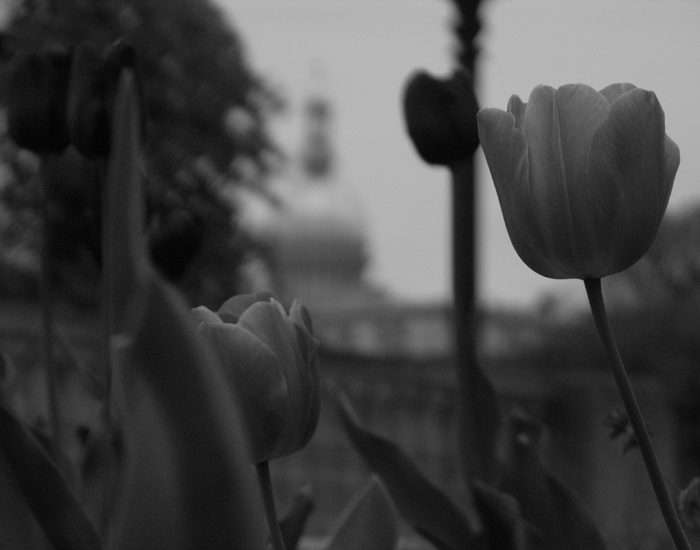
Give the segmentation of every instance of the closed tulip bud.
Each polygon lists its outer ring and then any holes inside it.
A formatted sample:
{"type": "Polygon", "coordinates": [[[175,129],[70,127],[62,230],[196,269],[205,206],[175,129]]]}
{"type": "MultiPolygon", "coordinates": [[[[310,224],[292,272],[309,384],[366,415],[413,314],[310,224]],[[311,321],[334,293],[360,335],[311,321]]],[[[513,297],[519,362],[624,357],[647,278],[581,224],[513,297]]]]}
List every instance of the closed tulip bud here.
{"type": "Polygon", "coordinates": [[[655,94],[628,84],[614,84],[598,92],[587,85],[573,84],[554,89],[547,86],[536,86],[525,104],[515,95],[510,98],[507,112],[491,108],[480,111],[477,117],[481,142],[496,189],[510,239],[522,260],[537,273],[552,278],[599,278],[622,271],[636,262],[651,246],[665,212],[680,159],[679,147],[665,134],[665,116],[655,94]]]}
{"type": "Polygon", "coordinates": [[[175,208],[165,216],[163,223],[150,234],[149,242],[152,262],[168,280],[175,281],[183,274],[200,248],[204,235],[205,228],[203,222],[185,208],[175,208]]]}
{"type": "Polygon", "coordinates": [[[49,49],[19,54],[11,63],[8,71],[7,100],[8,133],[18,146],[40,154],[60,153],[70,144],[65,120],[67,87],[70,71],[70,54],[66,51],[49,49]]]}
{"type": "Polygon", "coordinates": [[[110,126],[117,87],[121,70],[126,67],[133,68],[135,61],[134,49],[125,40],[119,40],[106,48],[103,52],[99,52],[93,44],[85,42],[77,46],[75,50],[71,73],[67,107],[67,123],[71,141],[81,154],[89,158],[105,157],[109,156],[111,131],[110,126]]]}
{"type": "Polygon", "coordinates": [[[257,464],[297,452],[307,444],[316,429],[320,407],[320,378],[317,357],[319,343],[313,336],[310,316],[299,300],[294,302],[288,314],[271,292],[264,291],[251,295],[235,296],[224,303],[216,313],[203,306],[194,309],[193,314],[199,323],[198,333],[212,344],[219,356],[240,406],[250,439],[253,462],[257,464]]]}
{"type": "Polygon", "coordinates": [[[476,116],[478,109],[478,103],[474,92],[472,79],[466,71],[460,69],[447,79],[438,79],[424,72],[418,72],[411,77],[404,91],[404,115],[409,135],[422,159],[429,164],[444,165],[449,166],[472,155],[479,144],[476,116]]]}

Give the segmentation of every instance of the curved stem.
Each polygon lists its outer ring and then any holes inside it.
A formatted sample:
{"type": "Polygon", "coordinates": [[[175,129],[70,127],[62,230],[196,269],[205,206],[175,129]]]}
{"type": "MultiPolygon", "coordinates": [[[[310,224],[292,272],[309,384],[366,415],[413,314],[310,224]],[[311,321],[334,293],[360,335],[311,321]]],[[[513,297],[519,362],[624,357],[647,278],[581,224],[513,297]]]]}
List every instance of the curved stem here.
{"type": "Polygon", "coordinates": [[[262,493],[265,511],[269,527],[270,535],[270,540],[274,550],[285,550],[285,547],[278,521],[272,488],[268,461],[264,461],[255,465],[262,493]]]}
{"type": "Polygon", "coordinates": [[[584,279],[588,298],[597,329],[625,407],[658,502],[663,516],[677,550],[692,550],[688,540],[684,532],[652,446],[650,438],[614,338],[607,315],[603,298],[600,279],[584,279]]]}
{"type": "Polygon", "coordinates": [[[112,420],[112,359],[111,346],[113,308],[110,299],[110,294],[113,283],[113,276],[111,272],[111,266],[108,255],[110,244],[109,240],[110,212],[107,196],[108,192],[107,185],[107,169],[104,161],[100,159],[98,165],[101,208],[101,252],[102,274],[101,297],[102,330],[104,361],[105,399],[104,405],[106,412],[107,427],[111,434],[112,420]]]}
{"type": "Polygon", "coordinates": [[[112,214],[109,207],[107,167],[105,159],[97,159],[97,174],[101,215],[100,239],[101,245],[101,322],[102,346],[104,366],[103,377],[105,388],[103,407],[104,435],[109,443],[108,451],[105,457],[105,468],[107,481],[103,487],[109,488],[102,493],[102,508],[104,512],[104,519],[102,523],[104,530],[103,536],[110,546],[114,544],[113,537],[114,533],[112,519],[110,512],[113,494],[112,488],[117,482],[116,478],[117,462],[113,452],[114,430],[114,417],[112,391],[113,365],[111,344],[113,329],[113,306],[110,299],[113,279],[108,253],[111,245],[109,239],[109,230],[112,214]]]}
{"type": "Polygon", "coordinates": [[[54,341],[53,324],[53,313],[49,237],[49,205],[48,188],[50,184],[52,167],[51,156],[42,159],[41,168],[41,228],[40,275],[40,296],[42,311],[42,353],[46,372],[47,392],[50,432],[56,446],[61,447],[61,419],[58,394],[58,383],[55,363],[53,359],[53,345],[54,341]]]}

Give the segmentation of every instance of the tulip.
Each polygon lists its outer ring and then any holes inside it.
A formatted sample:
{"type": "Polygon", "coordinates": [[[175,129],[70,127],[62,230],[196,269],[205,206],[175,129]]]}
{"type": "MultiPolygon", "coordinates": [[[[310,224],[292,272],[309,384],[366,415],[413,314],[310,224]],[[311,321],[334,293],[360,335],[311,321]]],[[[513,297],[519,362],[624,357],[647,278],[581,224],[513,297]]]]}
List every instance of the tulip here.
{"type": "Polygon", "coordinates": [[[510,98],[507,112],[493,108],[481,110],[477,117],[480,139],[494,182],[510,239],[522,260],[537,273],[555,279],[575,278],[590,279],[617,273],[633,265],[651,246],[665,212],[680,159],[679,148],[665,133],[664,113],[654,93],[628,84],[614,84],[598,92],[587,85],[573,84],[557,88],[537,86],[525,104],[515,95],[510,98]]]}
{"type": "Polygon", "coordinates": [[[421,71],[416,73],[409,79],[404,92],[403,105],[407,131],[418,153],[425,162],[436,165],[450,165],[472,155],[479,144],[476,122],[478,106],[471,77],[465,70],[459,70],[448,79],[439,79],[421,71]]]}
{"type": "Polygon", "coordinates": [[[65,117],[67,88],[71,61],[68,51],[47,49],[20,54],[11,62],[8,73],[7,95],[8,133],[18,146],[40,154],[61,153],[69,144],[69,140],[65,117]]]}
{"type": "Polygon", "coordinates": [[[127,68],[133,69],[135,62],[135,50],[125,40],[118,40],[100,52],[89,42],[81,43],[76,47],[73,60],[68,91],[67,108],[67,122],[69,135],[74,146],[87,158],[107,157],[110,149],[110,125],[118,82],[122,69],[127,68]]]}
{"type": "Polygon", "coordinates": [[[299,301],[295,300],[288,314],[270,291],[263,291],[255,294],[235,296],[224,303],[216,313],[203,306],[194,309],[193,313],[198,323],[198,333],[212,344],[218,355],[241,406],[250,439],[253,463],[258,464],[296,452],[306,445],[315,431],[318,421],[320,405],[320,378],[317,357],[319,342],[313,337],[311,319],[307,311],[299,301]]]}

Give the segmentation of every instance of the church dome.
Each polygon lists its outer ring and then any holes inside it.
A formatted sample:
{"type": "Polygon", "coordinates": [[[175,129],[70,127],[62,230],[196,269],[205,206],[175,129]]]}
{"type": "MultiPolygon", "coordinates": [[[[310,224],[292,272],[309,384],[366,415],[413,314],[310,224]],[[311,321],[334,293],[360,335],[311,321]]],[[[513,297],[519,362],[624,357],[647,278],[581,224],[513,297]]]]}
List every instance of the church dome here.
{"type": "Polygon", "coordinates": [[[365,215],[357,192],[348,184],[336,176],[330,137],[330,105],[323,96],[312,95],[307,102],[305,111],[306,131],[300,153],[286,174],[271,184],[270,191],[276,200],[277,206],[271,214],[264,232],[271,249],[270,262],[277,292],[285,299],[300,298],[307,303],[327,302],[354,293],[359,288],[367,259],[366,244],[367,240],[365,215]]]}
{"type": "Polygon", "coordinates": [[[279,207],[270,228],[277,236],[287,240],[331,240],[337,243],[364,244],[366,237],[366,226],[364,213],[357,192],[342,180],[335,178],[326,178],[322,181],[308,181],[302,176],[276,181],[273,191],[279,200],[279,207]]]}

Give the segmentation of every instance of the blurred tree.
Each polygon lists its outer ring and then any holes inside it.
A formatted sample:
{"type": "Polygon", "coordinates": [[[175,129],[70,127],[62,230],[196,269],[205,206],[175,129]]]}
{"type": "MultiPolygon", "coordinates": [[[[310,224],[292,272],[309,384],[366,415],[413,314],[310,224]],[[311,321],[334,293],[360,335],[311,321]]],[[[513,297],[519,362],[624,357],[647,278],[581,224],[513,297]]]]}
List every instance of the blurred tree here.
{"type": "MultiPolygon", "coordinates": [[[[667,214],[654,243],[646,255],[628,270],[604,280],[606,300],[610,303],[610,318],[620,351],[630,372],[651,375],[669,392],[676,416],[679,479],[685,483],[698,473],[697,465],[700,458],[700,431],[696,420],[700,417],[700,401],[697,397],[700,392],[700,253],[700,206],[694,205],[680,212],[667,214]]],[[[525,368],[558,370],[569,369],[584,372],[591,369],[606,369],[606,360],[597,338],[589,312],[585,310],[565,323],[554,320],[543,332],[541,344],[517,359],[525,368]]]]}
{"type": "Polygon", "coordinates": [[[680,212],[667,214],[660,227],[656,238],[651,248],[643,258],[629,269],[611,278],[610,288],[621,294],[625,294],[632,301],[642,303],[666,303],[700,291],[700,205],[694,205],[680,212]]]}
{"type": "MultiPolygon", "coordinates": [[[[244,49],[236,33],[228,27],[223,16],[206,0],[19,0],[2,42],[3,61],[21,50],[54,47],[69,49],[85,39],[100,49],[124,36],[137,50],[137,67],[142,83],[146,116],[147,191],[154,256],[169,277],[180,279],[191,301],[214,306],[237,290],[236,270],[243,256],[247,242],[235,229],[235,213],[230,201],[225,200],[225,185],[262,178],[278,154],[266,131],[265,118],[281,106],[280,99],[245,63],[244,49]],[[200,244],[195,261],[184,270],[182,250],[200,244]],[[235,168],[245,164],[245,175],[235,168]]],[[[65,154],[66,172],[57,178],[66,182],[52,188],[53,253],[59,258],[76,262],[86,265],[85,250],[94,251],[99,242],[99,193],[95,193],[96,168],[70,151],[65,154]]],[[[6,209],[14,209],[14,228],[10,233],[16,238],[36,202],[35,170],[16,171],[17,163],[11,157],[6,164],[14,172],[4,179],[1,193],[6,209]]],[[[13,156],[5,145],[4,158],[13,156]]]]}

